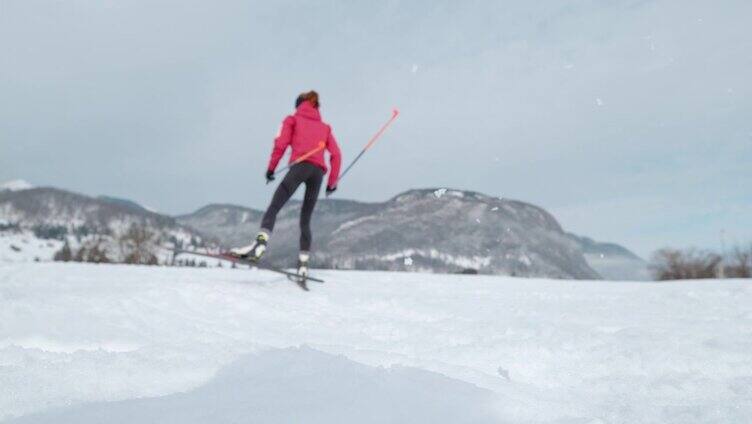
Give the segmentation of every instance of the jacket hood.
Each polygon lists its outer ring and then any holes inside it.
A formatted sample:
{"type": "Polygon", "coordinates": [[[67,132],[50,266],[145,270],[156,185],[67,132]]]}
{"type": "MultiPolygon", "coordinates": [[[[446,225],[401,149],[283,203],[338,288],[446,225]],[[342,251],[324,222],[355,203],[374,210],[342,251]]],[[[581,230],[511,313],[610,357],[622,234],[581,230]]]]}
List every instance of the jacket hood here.
{"type": "Polygon", "coordinates": [[[303,101],[297,108],[295,114],[297,116],[315,120],[321,121],[321,116],[318,109],[316,109],[309,101],[303,101]]]}

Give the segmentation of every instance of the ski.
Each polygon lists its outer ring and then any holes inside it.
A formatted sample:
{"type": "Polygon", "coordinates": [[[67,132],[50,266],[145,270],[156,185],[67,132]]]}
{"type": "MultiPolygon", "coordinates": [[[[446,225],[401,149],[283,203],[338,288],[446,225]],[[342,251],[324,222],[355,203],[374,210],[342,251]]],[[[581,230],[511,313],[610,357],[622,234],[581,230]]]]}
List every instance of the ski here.
{"type": "Polygon", "coordinates": [[[310,291],[306,283],[310,279],[308,276],[302,277],[296,273],[294,277],[289,275],[287,277],[288,280],[293,282],[297,284],[302,290],[306,291],[310,291]]]}
{"type": "Polygon", "coordinates": [[[291,281],[295,281],[302,289],[306,281],[311,281],[319,283],[324,283],[324,280],[309,276],[306,277],[302,284],[297,282],[302,279],[297,273],[288,271],[284,269],[271,265],[259,263],[236,257],[226,253],[215,254],[178,249],[170,249],[173,253],[174,257],[181,254],[188,254],[232,262],[274,272],[287,276],[291,281]]]}

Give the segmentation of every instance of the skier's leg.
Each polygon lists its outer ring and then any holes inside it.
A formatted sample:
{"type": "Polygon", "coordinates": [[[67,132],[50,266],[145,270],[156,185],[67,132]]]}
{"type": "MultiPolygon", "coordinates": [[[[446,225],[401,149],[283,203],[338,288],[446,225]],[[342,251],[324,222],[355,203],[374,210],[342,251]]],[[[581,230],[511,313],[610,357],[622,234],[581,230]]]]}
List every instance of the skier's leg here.
{"type": "Polygon", "coordinates": [[[290,198],[300,184],[305,181],[309,172],[301,164],[293,166],[277,188],[270,204],[262,219],[261,228],[254,241],[250,244],[246,246],[234,248],[229,251],[232,255],[254,261],[258,261],[263,255],[266,249],[267,243],[274,226],[278,212],[290,198]]]}
{"type": "Polygon", "coordinates": [[[297,164],[292,167],[286,175],[283,180],[277,188],[272,198],[272,200],[263,217],[261,223],[261,231],[265,231],[270,234],[273,231],[277,215],[282,208],[294,193],[300,184],[304,181],[307,174],[304,164],[297,164]]]}
{"type": "Polygon", "coordinates": [[[322,183],[324,171],[317,167],[305,182],[306,188],[304,199],[301,211],[300,222],[301,235],[300,242],[300,248],[301,252],[309,252],[312,240],[312,236],[310,227],[311,217],[317,201],[322,183]]]}

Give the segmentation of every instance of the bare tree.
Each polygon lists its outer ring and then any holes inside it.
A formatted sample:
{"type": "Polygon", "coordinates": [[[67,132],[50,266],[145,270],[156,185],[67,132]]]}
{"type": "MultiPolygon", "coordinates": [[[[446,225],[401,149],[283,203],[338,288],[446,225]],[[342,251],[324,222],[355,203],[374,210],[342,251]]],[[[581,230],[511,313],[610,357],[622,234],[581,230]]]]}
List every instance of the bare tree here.
{"type": "Polygon", "coordinates": [[[111,263],[104,241],[101,237],[98,237],[81,247],[77,255],[77,261],[79,256],[82,262],[102,263],[111,263]]]}
{"type": "Polygon", "coordinates": [[[731,259],[731,263],[728,268],[729,276],[737,278],[752,278],[752,244],[745,249],[737,246],[734,250],[731,259]]]}
{"type": "Polygon", "coordinates": [[[717,276],[717,269],[722,259],[719,255],[709,252],[690,249],[684,251],[672,249],[661,249],[654,254],[651,263],[651,268],[657,280],[699,279],[704,278],[713,278],[717,276]]]}
{"type": "Polygon", "coordinates": [[[73,255],[70,247],[68,242],[66,241],[60,250],[55,253],[53,259],[56,261],[62,261],[67,262],[73,260],[73,255]]]}
{"type": "Polygon", "coordinates": [[[156,254],[159,239],[158,235],[143,225],[132,224],[128,231],[120,238],[120,242],[121,250],[124,255],[124,262],[130,264],[135,264],[158,265],[158,260],[156,254]]]}

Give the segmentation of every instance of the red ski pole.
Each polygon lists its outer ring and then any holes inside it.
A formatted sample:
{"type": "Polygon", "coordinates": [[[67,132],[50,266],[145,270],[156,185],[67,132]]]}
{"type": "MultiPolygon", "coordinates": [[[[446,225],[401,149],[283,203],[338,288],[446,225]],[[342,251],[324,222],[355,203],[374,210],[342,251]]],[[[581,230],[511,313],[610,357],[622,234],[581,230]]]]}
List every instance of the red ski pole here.
{"type": "Polygon", "coordinates": [[[394,108],[391,118],[377,131],[375,135],[371,138],[363,149],[350,164],[341,174],[337,180],[335,186],[339,183],[348,172],[354,165],[363,155],[363,154],[373,146],[379,138],[391,124],[392,124],[399,114],[399,110],[394,108]]]}

